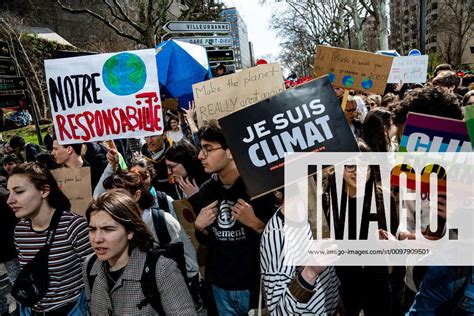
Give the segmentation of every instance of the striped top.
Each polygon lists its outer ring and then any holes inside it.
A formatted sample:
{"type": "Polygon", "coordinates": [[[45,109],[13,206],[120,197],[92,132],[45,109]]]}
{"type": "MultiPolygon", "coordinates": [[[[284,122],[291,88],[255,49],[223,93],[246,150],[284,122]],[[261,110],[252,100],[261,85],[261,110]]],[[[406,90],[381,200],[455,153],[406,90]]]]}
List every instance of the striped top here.
{"type": "MultiPolygon", "coordinates": [[[[336,274],[334,267],[330,266],[320,274],[316,280],[316,284],[315,292],[311,298],[307,303],[298,302],[289,291],[288,287],[291,282],[296,277],[298,266],[284,266],[284,217],[279,209],[267,224],[263,233],[261,241],[260,250],[261,258],[260,262],[263,286],[263,293],[268,309],[272,315],[330,315],[334,314],[339,301],[339,280],[336,274]]],[[[313,239],[309,225],[305,233],[300,236],[307,240],[313,239]]]]}
{"type": "MultiPolygon", "coordinates": [[[[65,211],[62,215],[55,233],[52,245],[49,254],[49,265],[48,269],[50,277],[50,284],[47,292],[43,298],[35,305],[34,310],[39,311],[50,311],[58,308],[78,300],[84,285],[83,285],[81,265],[86,256],[92,253],[88,237],[88,227],[84,217],[65,211]]],[[[41,247],[45,245],[47,234],[47,230],[41,231],[33,231],[30,220],[22,220],[17,225],[15,229],[15,242],[21,269],[31,260],[32,260],[41,247]]]]}

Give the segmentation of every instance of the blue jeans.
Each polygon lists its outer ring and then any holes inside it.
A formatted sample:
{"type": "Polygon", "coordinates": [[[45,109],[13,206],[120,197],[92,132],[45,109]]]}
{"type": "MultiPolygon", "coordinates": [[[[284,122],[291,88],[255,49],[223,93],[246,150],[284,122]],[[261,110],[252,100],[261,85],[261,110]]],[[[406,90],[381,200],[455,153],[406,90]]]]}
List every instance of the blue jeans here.
{"type": "Polygon", "coordinates": [[[249,303],[250,295],[249,290],[238,290],[240,291],[227,290],[220,288],[212,284],[212,289],[217,309],[219,315],[224,316],[234,316],[248,315],[249,309],[249,303]]]}
{"type": "MultiPolygon", "coordinates": [[[[88,311],[87,308],[85,291],[83,290],[78,300],[72,309],[67,315],[68,316],[81,316],[88,315],[88,311]]],[[[17,304],[19,305],[19,315],[22,316],[30,316],[31,312],[31,308],[21,306],[21,304],[17,304]]]]}

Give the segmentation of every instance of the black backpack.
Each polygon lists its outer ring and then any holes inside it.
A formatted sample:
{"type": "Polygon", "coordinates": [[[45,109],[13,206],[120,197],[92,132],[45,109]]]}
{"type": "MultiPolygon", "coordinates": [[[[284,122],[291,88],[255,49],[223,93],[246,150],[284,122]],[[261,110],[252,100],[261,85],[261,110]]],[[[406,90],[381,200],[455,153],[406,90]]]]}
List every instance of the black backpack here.
{"type": "MultiPolygon", "coordinates": [[[[183,249],[182,243],[174,243],[176,244],[161,245],[150,250],[147,253],[146,259],[141,278],[141,288],[145,298],[136,306],[140,309],[149,304],[150,304],[155,311],[160,315],[165,315],[161,302],[160,296],[155,277],[156,273],[156,265],[160,256],[164,256],[175,261],[185,280],[186,280],[186,268],[184,260],[183,249]]],[[[88,283],[92,297],[93,286],[95,281],[96,275],[91,275],[90,273],[94,264],[97,260],[97,257],[94,253],[89,260],[86,269],[88,283]]]]}

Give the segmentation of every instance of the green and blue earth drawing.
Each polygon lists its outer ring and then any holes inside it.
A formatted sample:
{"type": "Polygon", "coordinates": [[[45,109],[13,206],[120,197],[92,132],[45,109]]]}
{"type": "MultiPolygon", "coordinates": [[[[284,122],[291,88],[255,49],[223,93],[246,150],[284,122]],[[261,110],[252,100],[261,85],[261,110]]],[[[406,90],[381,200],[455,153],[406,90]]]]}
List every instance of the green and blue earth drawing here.
{"type": "Polygon", "coordinates": [[[146,66],[140,57],[134,54],[125,52],[110,57],[103,65],[102,73],[103,81],[108,90],[117,95],[122,96],[129,95],[135,93],[143,88],[146,82],[146,66]]]}

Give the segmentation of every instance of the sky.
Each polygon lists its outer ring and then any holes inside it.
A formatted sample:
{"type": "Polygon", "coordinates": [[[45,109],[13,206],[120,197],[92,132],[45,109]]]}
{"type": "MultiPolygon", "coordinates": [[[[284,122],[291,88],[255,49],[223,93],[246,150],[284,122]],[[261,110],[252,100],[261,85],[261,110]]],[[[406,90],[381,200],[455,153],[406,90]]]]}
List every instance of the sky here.
{"type": "Polygon", "coordinates": [[[282,41],[276,37],[275,31],[271,30],[269,26],[272,7],[283,5],[282,3],[262,3],[262,0],[224,0],[223,2],[228,7],[236,7],[247,26],[249,42],[250,40],[254,46],[255,57],[258,58],[268,54],[278,55],[280,49],[278,44],[282,41]]]}

